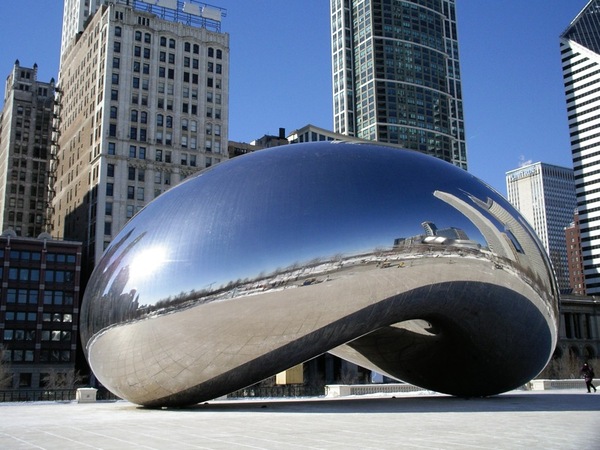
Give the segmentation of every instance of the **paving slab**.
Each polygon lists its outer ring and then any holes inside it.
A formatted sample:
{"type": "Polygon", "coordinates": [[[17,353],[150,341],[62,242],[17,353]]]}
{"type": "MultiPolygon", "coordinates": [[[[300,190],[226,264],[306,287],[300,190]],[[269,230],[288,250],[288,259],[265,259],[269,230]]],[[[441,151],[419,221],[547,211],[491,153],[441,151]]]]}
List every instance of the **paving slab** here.
{"type": "Polygon", "coordinates": [[[0,449],[298,449],[563,449],[600,450],[600,394],[589,394],[580,390],[556,391],[514,391],[494,397],[465,399],[427,392],[338,398],[266,399],[219,400],[179,409],[146,409],[124,401],[87,403],[66,402],[0,403],[0,449]]]}

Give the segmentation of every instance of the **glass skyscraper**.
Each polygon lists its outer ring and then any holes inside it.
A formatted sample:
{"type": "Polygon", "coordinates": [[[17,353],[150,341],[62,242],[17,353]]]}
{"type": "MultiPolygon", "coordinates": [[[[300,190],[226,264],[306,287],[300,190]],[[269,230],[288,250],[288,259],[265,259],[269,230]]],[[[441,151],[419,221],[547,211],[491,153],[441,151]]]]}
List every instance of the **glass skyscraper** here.
{"type": "Polygon", "coordinates": [[[600,117],[597,113],[600,109],[600,0],[591,0],[575,18],[560,37],[560,45],[573,163],[577,203],[579,218],[584,275],[587,294],[592,295],[600,293],[600,117]]]}
{"type": "Polygon", "coordinates": [[[455,0],[330,0],[331,12],[334,132],[380,142],[395,144],[438,157],[465,169],[467,165],[455,6],[455,0]]]}

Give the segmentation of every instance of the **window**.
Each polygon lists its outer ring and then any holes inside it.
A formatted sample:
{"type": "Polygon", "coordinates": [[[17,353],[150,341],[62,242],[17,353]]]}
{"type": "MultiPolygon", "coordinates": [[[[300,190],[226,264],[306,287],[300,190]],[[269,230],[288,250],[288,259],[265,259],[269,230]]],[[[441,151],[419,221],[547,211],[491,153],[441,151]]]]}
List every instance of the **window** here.
{"type": "Polygon", "coordinates": [[[138,111],[136,110],[131,110],[130,117],[130,121],[133,122],[137,122],[138,120],[138,111]]]}
{"type": "Polygon", "coordinates": [[[218,49],[217,48],[216,55],[217,59],[222,59],[222,50],[218,49]]]}
{"type": "Polygon", "coordinates": [[[112,223],[107,221],[107,222],[104,223],[104,235],[111,235],[112,233],[112,223]]]}
{"type": "Polygon", "coordinates": [[[114,101],[118,101],[118,90],[114,89],[112,89],[111,92],[111,100],[114,101]]]}
{"type": "Polygon", "coordinates": [[[157,114],[156,119],[156,125],[162,127],[164,123],[164,116],[161,114],[157,114]]]}
{"type": "Polygon", "coordinates": [[[128,219],[132,217],[133,217],[134,213],[134,206],[132,205],[127,205],[126,210],[126,218],[128,219]]]}
{"type": "Polygon", "coordinates": [[[146,159],[146,148],[144,147],[139,147],[138,158],[141,159],[146,159]]]}
{"type": "Polygon", "coordinates": [[[140,114],[140,123],[145,124],[147,123],[147,112],[143,111],[140,114]]]}
{"type": "Polygon", "coordinates": [[[134,56],[136,57],[140,57],[141,55],[141,47],[139,46],[135,46],[134,49],[134,56]]]}
{"type": "Polygon", "coordinates": [[[118,37],[120,37],[122,33],[122,31],[121,27],[117,26],[116,26],[114,31],[114,35],[118,37]]]}
{"type": "Polygon", "coordinates": [[[196,167],[196,155],[190,155],[190,166],[192,167],[196,167]]]}
{"type": "Polygon", "coordinates": [[[173,39],[169,39],[169,48],[174,49],[175,49],[175,40],[173,39]]]}
{"type": "Polygon", "coordinates": [[[162,162],[162,150],[158,150],[157,148],[156,153],[155,160],[159,162],[162,162]]]}
{"type": "Polygon", "coordinates": [[[172,124],[173,120],[172,116],[167,116],[166,119],[166,127],[168,128],[172,128],[172,124]]]}
{"type": "Polygon", "coordinates": [[[135,190],[134,186],[128,186],[127,189],[127,199],[134,199],[135,191],[135,190]]]}
{"type": "Polygon", "coordinates": [[[113,47],[113,51],[116,53],[120,53],[121,47],[121,43],[119,41],[115,41],[113,47]]]}
{"type": "Polygon", "coordinates": [[[118,109],[116,106],[111,106],[110,109],[110,118],[113,119],[117,119],[117,115],[118,109]]]}
{"type": "Polygon", "coordinates": [[[150,59],[150,54],[151,56],[150,49],[148,48],[144,48],[143,54],[145,59],[150,59]]]}
{"type": "Polygon", "coordinates": [[[128,166],[128,180],[135,181],[136,175],[136,171],[135,167],[128,166]]]}
{"type": "Polygon", "coordinates": [[[159,61],[162,62],[166,62],[166,52],[161,51],[159,54],[159,61]]]}
{"type": "Polygon", "coordinates": [[[106,196],[108,196],[112,197],[113,195],[114,186],[113,183],[107,183],[106,186],[106,196]]]}
{"type": "Polygon", "coordinates": [[[110,124],[109,125],[109,136],[112,137],[116,137],[116,124],[112,123],[110,124]]]}
{"type": "Polygon", "coordinates": [[[169,53],[169,61],[167,61],[171,64],[174,64],[175,62],[175,54],[171,53],[169,53]]]}
{"type": "Polygon", "coordinates": [[[166,47],[167,43],[167,41],[166,37],[160,37],[160,46],[162,47],[166,47]]]}
{"type": "Polygon", "coordinates": [[[119,75],[115,73],[113,73],[112,76],[112,84],[114,85],[118,85],[119,83],[119,75]]]}
{"type": "Polygon", "coordinates": [[[120,58],[116,57],[113,57],[113,62],[112,67],[116,69],[119,69],[120,65],[120,58]]]}
{"type": "Polygon", "coordinates": [[[110,177],[114,177],[114,168],[115,168],[114,164],[107,164],[107,176],[110,177]]]}
{"type": "Polygon", "coordinates": [[[214,48],[210,47],[208,49],[208,57],[214,57],[214,48]]]}
{"type": "Polygon", "coordinates": [[[137,168],[138,177],[138,181],[142,182],[145,181],[145,171],[143,168],[139,168],[138,170],[137,168]]]}
{"type": "Polygon", "coordinates": [[[144,42],[147,43],[151,43],[151,35],[149,33],[145,33],[144,36],[144,42]]]}
{"type": "Polygon", "coordinates": [[[105,205],[105,215],[110,216],[112,216],[113,205],[112,202],[106,202],[105,205]]]}
{"type": "Polygon", "coordinates": [[[186,52],[190,52],[191,50],[191,44],[189,42],[185,42],[184,45],[184,51],[186,52]]]}
{"type": "Polygon", "coordinates": [[[135,140],[137,140],[137,127],[130,127],[130,133],[129,135],[130,139],[135,140]]]}
{"type": "Polygon", "coordinates": [[[131,158],[135,158],[136,156],[136,150],[137,150],[136,146],[131,145],[129,151],[129,157],[131,158]]]}
{"type": "Polygon", "coordinates": [[[141,31],[135,31],[135,33],[134,37],[135,41],[141,42],[142,38],[142,34],[141,31]]]}
{"type": "Polygon", "coordinates": [[[138,187],[137,192],[137,200],[142,201],[144,200],[144,188],[142,187],[138,187]]]}
{"type": "Polygon", "coordinates": [[[115,155],[115,152],[116,144],[112,142],[109,142],[108,145],[108,154],[111,155],[115,155]]]}
{"type": "Polygon", "coordinates": [[[188,164],[188,155],[186,153],[182,153],[181,156],[181,165],[185,165],[184,166],[188,164]]]}

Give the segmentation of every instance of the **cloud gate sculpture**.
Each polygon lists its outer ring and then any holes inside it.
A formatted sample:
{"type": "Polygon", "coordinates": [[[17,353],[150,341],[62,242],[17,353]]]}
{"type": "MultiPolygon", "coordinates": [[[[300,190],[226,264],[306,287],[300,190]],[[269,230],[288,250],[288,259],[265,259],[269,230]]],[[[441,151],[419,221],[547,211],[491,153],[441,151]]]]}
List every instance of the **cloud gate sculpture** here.
{"type": "Polygon", "coordinates": [[[538,374],[549,360],[556,342],[558,293],[550,262],[529,225],[502,196],[470,174],[443,161],[415,152],[376,145],[323,142],[267,149],[227,161],[206,170],[155,199],[127,224],[107,249],[89,281],[82,304],[81,334],[89,364],[99,381],[119,397],[149,407],[190,405],[217,397],[252,384],[326,352],[391,377],[435,391],[460,396],[487,396],[517,388],[538,374]]]}

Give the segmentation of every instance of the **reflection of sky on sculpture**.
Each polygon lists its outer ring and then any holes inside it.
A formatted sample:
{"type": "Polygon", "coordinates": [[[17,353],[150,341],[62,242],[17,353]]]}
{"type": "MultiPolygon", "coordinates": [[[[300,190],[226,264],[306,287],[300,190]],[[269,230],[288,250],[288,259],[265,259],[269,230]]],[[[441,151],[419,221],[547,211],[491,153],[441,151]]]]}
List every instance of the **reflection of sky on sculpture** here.
{"type": "Polygon", "coordinates": [[[148,234],[130,250],[123,262],[133,268],[136,258],[158,259],[141,253],[158,246],[167,250],[160,270],[141,278],[131,276],[124,291],[136,290],[141,304],[151,304],[168,296],[191,290],[213,289],[239,279],[251,278],[319,258],[327,258],[337,254],[349,255],[380,248],[391,248],[396,238],[423,234],[422,221],[432,221],[440,228],[456,227],[463,229],[469,237],[485,245],[481,234],[468,219],[455,209],[432,195],[434,190],[446,191],[470,202],[461,189],[485,201],[490,194],[489,189],[470,175],[441,161],[413,152],[398,151],[378,146],[320,143],[265,150],[235,159],[215,167],[164,194],[149,205],[128,224],[122,233],[134,227],[131,239],[148,230],[148,234]]]}

